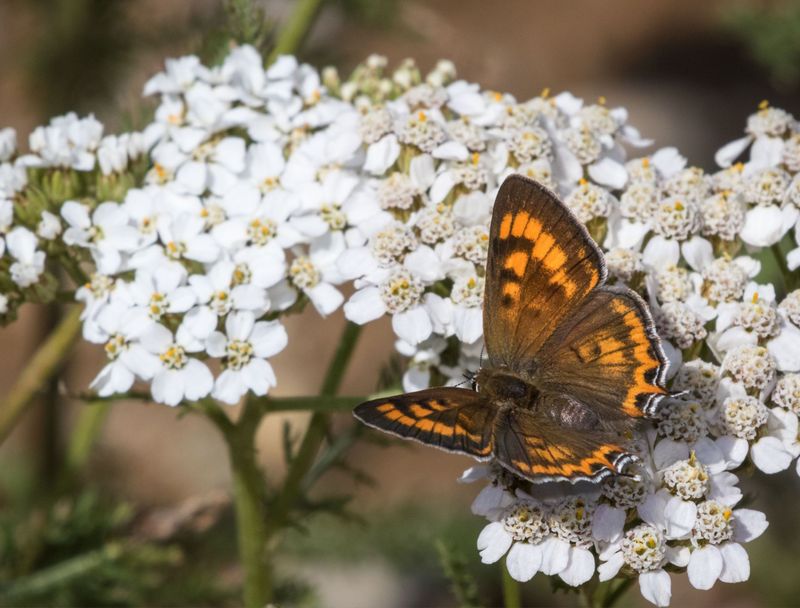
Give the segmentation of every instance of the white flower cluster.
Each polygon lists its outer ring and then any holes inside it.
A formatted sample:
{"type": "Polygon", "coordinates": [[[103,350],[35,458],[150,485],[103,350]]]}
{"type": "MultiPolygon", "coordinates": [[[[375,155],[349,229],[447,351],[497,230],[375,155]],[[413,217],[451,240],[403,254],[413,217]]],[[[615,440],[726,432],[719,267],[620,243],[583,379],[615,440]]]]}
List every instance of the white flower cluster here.
{"type": "Polygon", "coordinates": [[[631,471],[633,478],[616,477],[596,487],[573,487],[592,523],[585,537],[566,546],[551,521],[572,516],[571,506],[547,497],[557,491],[550,487],[508,482],[508,473],[486,469],[490,483],[476,499],[473,510],[491,520],[477,541],[484,562],[494,562],[504,555],[510,575],[524,581],[539,571],[558,575],[570,585],[585,583],[597,568],[601,582],[617,576],[637,576],[643,596],[656,605],[668,605],[671,593],[670,571],[686,569],[691,585],[708,590],[716,581],[739,582],[749,577],[749,560],[741,544],[759,536],[767,526],[763,513],[735,507],[742,497],[736,472],[749,461],[767,475],[785,470],[795,461],[800,475],[798,420],[800,398],[800,290],[795,290],[800,251],[791,240],[800,234],[798,203],[793,193],[800,181],[792,155],[800,127],[789,114],[764,105],[748,121],[748,137],[738,143],[738,155],[752,142],[749,161],[730,166],[725,157],[735,146],[727,146],[717,157],[725,166],[711,176],[691,166],[671,147],[625,163],[625,185],[621,189],[594,182],[588,170],[577,189],[560,191],[569,202],[580,188],[593,190],[591,204],[574,207],[576,214],[603,244],[612,282],[625,283],[648,299],[671,363],[669,379],[675,397],[664,401],[638,452],[639,464],[631,471]],[[514,515],[535,508],[546,514],[549,528],[537,536],[514,534],[514,515]],[[780,284],[764,283],[762,268],[769,263],[784,271],[780,284]]]}
{"type": "Polygon", "coordinates": [[[664,567],[687,570],[690,583],[697,589],[710,589],[717,580],[730,583],[748,580],[750,564],[742,544],[758,537],[768,527],[764,513],[735,506],[742,498],[737,476],[729,471],[739,465],[724,458],[719,447],[707,439],[696,444],[696,451],[689,452],[686,444],[664,442],[653,429],[641,442],[635,477],[613,477],[601,485],[577,484],[567,490],[550,485],[511,489],[502,482],[507,475],[483,466],[466,471],[463,482],[488,476],[494,480],[482,490],[473,504],[473,512],[490,520],[477,539],[483,563],[494,563],[505,555],[508,571],[515,580],[527,581],[539,572],[558,576],[566,583],[576,587],[589,581],[597,571],[601,582],[618,576],[637,577],[642,595],[657,606],[669,605],[672,582],[664,567]]]}
{"type": "Polygon", "coordinates": [[[285,56],[266,68],[253,47],[235,47],[220,66],[206,68],[195,56],[167,61],[166,70],[146,83],[145,94],[159,96],[154,119],[142,132],[105,137],[97,120],[67,115],[33,131],[29,154],[17,155],[14,131],[0,132],[0,315],[45,285],[49,261],[58,262],[78,281],[86,340],[103,345],[109,360],[92,385],[101,396],[127,392],[136,380],[149,383],[154,400],[172,405],[209,396],[233,404],[249,392],[264,396],[277,381],[268,360],[284,348],[288,338],[279,318],[310,303],[324,316],[343,305],[346,318],[362,325],[388,314],[397,337],[396,348],[410,361],[402,381],[406,390],[460,382],[481,364],[483,295],[492,204],[499,185],[510,173],[524,173],[557,191],[605,250],[611,283],[625,283],[649,301],[671,363],[669,382],[672,393],[638,442],[639,463],[628,477],[616,477],[601,484],[528,484],[490,466],[475,468],[465,479],[489,478],[472,509],[490,521],[477,541],[484,562],[505,558],[510,575],[524,581],[541,572],[580,586],[597,571],[601,579],[637,576],[644,597],[661,606],[670,602],[670,572],[685,570],[696,589],[748,579],[749,561],[741,544],[758,536],[768,525],[762,513],[740,508],[737,472],[748,460],[766,474],[787,469],[800,453],[800,291],[794,283],[800,262],[800,126],[788,113],[765,105],[747,121],[747,136],[722,148],[716,158],[722,169],[710,175],[692,166],[673,147],[628,160],[625,148],[650,146],[628,122],[626,110],[546,91],[527,102],[456,79],[453,65],[443,60],[425,77],[409,60],[390,73],[383,57],[372,56],[344,81],[332,67],[320,72],[285,56]],[[772,263],[783,273],[783,283],[769,283],[764,269],[772,263]],[[749,150],[746,162],[731,163],[749,150]],[[349,301],[340,289],[353,287],[349,301]]]}
{"type": "Polygon", "coordinates": [[[489,223],[496,191],[507,175],[520,172],[564,193],[566,202],[592,227],[607,216],[613,203],[610,191],[626,185],[623,144],[649,145],[628,122],[624,108],[608,108],[603,100],[589,106],[568,93],[552,96],[546,91],[538,97],[521,102],[509,95],[485,90],[461,80],[444,85],[453,74],[448,64],[440,64],[424,80],[409,62],[392,74],[385,74],[385,60],[374,56],[358,73],[358,78],[341,87],[362,114],[360,130],[365,150],[363,170],[371,197],[379,202],[381,212],[360,227],[366,242],[343,253],[337,265],[344,276],[355,281],[356,292],[344,306],[346,318],[363,324],[387,314],[391,316],[399,351],[414,362],[404,378],[404,389],[414,390],[434,383],[461,382],[465,371],[478,368],[482,342],[482,306],[489,223]],[[393,91],[391,100],[376,91],[393,91]]]}

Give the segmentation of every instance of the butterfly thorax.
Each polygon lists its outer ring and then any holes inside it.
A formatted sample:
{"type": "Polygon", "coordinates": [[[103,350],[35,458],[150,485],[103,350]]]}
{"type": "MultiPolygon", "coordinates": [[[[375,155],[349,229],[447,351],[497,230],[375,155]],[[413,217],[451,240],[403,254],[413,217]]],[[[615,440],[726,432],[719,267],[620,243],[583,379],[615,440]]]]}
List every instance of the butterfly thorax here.
{"type": "Polygon", "coordinates": [[[501,407],[519,407],[529,409],[533,409],[539,394],[537,387],[528,379],[519,374],[504,368],[481,367],[475,378],[478,391],[492,402],[501,407]]]}

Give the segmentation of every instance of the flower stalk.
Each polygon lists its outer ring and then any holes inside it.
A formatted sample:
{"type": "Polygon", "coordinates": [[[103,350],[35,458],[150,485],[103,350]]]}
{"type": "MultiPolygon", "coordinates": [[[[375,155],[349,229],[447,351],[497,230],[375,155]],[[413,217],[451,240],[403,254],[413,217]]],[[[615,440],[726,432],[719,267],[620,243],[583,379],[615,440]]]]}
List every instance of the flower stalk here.
{"type": "Polygon", "coordinates": [[[0,412],[0,445],[5,441],[21,416],[32,402],[35,395],[40,389],[62,366],[81,328],[81,307],[73,305],[47,339],[38,349],[19,377],[16,383],[8,395],[0,412]]]}
{"type": "Polygon", "coordinates": [[[268,64],[272,62],[280,55],[294,53],[301,45],[307,36],[323,3],[323,0],[299,0],[289,19],[281,29],[274,46],[267,60],[268,64]]]}
{"type": "Polygon", "coordinates": [[[200,407],[221,432],[227,444],[233,480],[234,506],[236,515],[239,555],[244,574],[243,603],[248,608],[260,608],[271,601],[273,593],[271,565],[268,560],[266,549],[267,535],[265,477],[256,460],[255,436],[263,414],[250,400],[246,401],[238,422],[232,423],[223,410],[211,398],[200,402],[200,407]]]}
{"type": "Polygon", "coordinates": [[[509,573],[507,567],[501,567],[502,577],[503,603],[504,608],[521,608],[521,594],[520,585],[509,573]]]}
{"type": "Polygon", "coordinates": [[[65,481],[69,482],[77,473],[83,469],[88,461],[96,441],[111,410],[111,401],[93,402],[83,404],[80,414],[71,434],[67,448],[66,458],[65,481]]]}
{"type": "MultiPolygon", "coordinates": [[[[270,518],[270,533],[277,531],[285,522],[289,511],[301,490],[303,479],[310,469],[325,437],[328,421],[328,414],[323,411],[315,411],[312,415],[297,453],[290,465],[282,489],[275,502],[270,518]]],[[[319,397],[332,398],[338,392],[361,331],[361,326],[348,321],[344,329],[336,351],[324,378],[319,397]]]]}

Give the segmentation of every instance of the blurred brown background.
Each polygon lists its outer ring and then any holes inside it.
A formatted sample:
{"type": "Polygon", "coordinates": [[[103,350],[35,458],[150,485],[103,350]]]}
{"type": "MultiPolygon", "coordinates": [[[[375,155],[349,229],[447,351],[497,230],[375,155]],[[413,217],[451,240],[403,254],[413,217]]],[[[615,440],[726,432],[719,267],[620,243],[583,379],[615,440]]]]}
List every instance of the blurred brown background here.
{"type": "MultiPolygon", "coordinates": [[[[792,3],[732,3],[727,0],[608,0],[396,1],[344,0],[326,4],[300,56],[318,66],[331,63],[345,74],[369,53],[386,54],[393,64],[410,55],[425,70],[442,57],[453,59],[461,77],[526,99],[547,87],[591,99],[604,95],[610,104],[628,107],[632,123],[659,145],[675,145],[695,164],[711,170],[715,148],[741,134],[746,117],[763,98],[792,112],[800,111],[798,87],[792,67],[775,60],[770,68],[755,60],[752,45],[771,38],[755,31],[761,8],[798,13],[792,3]],[[743,36],[748,13],[753,21],[750,36],[743,36]]],[[[111,132],[141,123],[143,82],[162,67],[164,58],[197,51],[217,31],[222,8],[218,0],[72,0],[1,0],[0,5],[0,126],[15,126],[23,148],[30,130],[55,114],[71,110],[95,113],[111,132]]],[[[205,421],[193,416],[178,417],[165,406],[122,403],[113,410],[93,459],[93,479],[139,504],[168,504],[229,484],[228,464],[223,444],[205,421]]],[[[430,450],[396,445],[386,448],[357,446],[351,457],[380,479],[377,487],[357,489],[356,508],[370,517],[409,507],[464,519],[477,488],[454,483],[468,460],[430,450]]],[[[748,585],[720,586],[712,593],[700,594],[680,585],[675,590],[674,605],[718,604],[752,606],[798,602],[800,585],[790,570],[783,574],[776,551],[798,552],[795,507],[800,494],[796,477],[787,473],[756,488],[774,526],[752,549],[753,579],[748,585]]],[[[325,606],[427,605],[452,603],[437,574],[422,575],[413,568],[389,567],[387,559],[346,563],[301,557],[287,566],[306,574],[318,588],[325,606]]],[[[324,322],[312,312],[289,321],[290,347],[274,360],[279,382],[275,395],[314,394],[343,323],[340,312],[324,322]]],[[[58,426],[45,424],[41,410],[33,410],[0,451],[1,466],[47,466],[45,459],[58,457],[57,443],[74,414],[75,405],[58,413],[58,426]]],[[[5,394],[47,328],[43,312],[29,306],[16,324],[0,331],[0,395],[5,394]]],[[[393,336],[387,323],[377,322],[367,327],[347,375],[343,394],[368,394],[392,350],[393,336]]],[[[80,345],[70,363],[64,381],[71,392],[82,391],[103,363],[102,349],[80,345]]],[[[261,430],[260,458],[273,479],[281,474],[280,421],[271,419],[261,430]]],[[[291,11],[292,1],[266,1],[266,13],[280,22],[291,11]]],[[[355,544],[378,535],[377,525],[352,529],[355,544]]],[[[546,589],[530,601],[576,603],[575,596],[549,596],[546,589]]],[[[789,34],[773,33],[778,59],[795,61],[778,43],[789,34]]],[[[435,562],[433,546],[419,549],[435,562]]],[[[472,517],[472,539],[482,523],[472,517]]],[[[418,526],[420,520],[411,517],[401,525],[418,526]]],[[[333,488],[343,479],[328,479],[333,488]]],[[[777,19],[777,29],[789,19],[777,19]]]]}

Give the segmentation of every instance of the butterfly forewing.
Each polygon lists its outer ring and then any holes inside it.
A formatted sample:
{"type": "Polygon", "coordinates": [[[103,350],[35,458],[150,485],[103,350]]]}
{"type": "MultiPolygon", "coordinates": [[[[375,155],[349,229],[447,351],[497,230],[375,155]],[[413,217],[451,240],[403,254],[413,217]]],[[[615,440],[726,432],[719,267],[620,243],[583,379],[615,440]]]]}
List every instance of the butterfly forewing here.
{"type": "Polygon", "coordinates": [[[653,413],[659,401],[666,393],[664,385],[668,362],[658,340],[653,321],[643,301],[631,290],[621,287],[602,287],[591,294],[581,305],[569,322],[562,325],[542,348],[538,356],[541,366],[541,390],[566,393],[583,402],[592,404],[605,420],[634,418],[653,413]]]}
{"type": "Polygon", "coordinates": [[[449,451],[462,453],[482,459],[490,457],[493,450],[492,431],[496,410],[479,393],[466,389],[445,387],[424,390],[397,396],[370,401],[357,406],[353,414],[366,424],[404,438],[411,439],[449,451]]]}
{"type": "Polygon", "coordinates": [[[490,365],[525,371],[541,347],[561,323],[573,313],[592,289],[604,281],[606,272],[601,252],[588,235],[585,228],[554,194],[536,182],[518,175],[511,175],[500,187],[493,211],[487,267],[484,309],[484,336],[490,365]]]}

